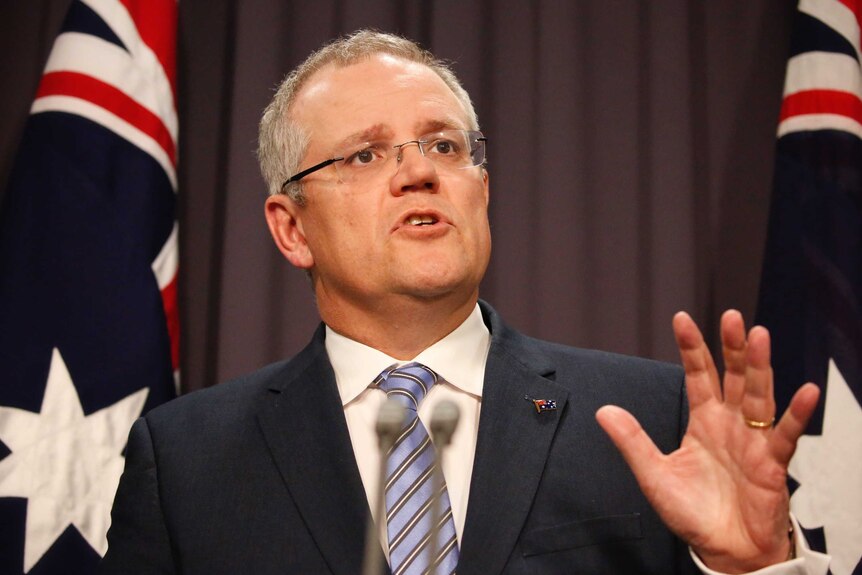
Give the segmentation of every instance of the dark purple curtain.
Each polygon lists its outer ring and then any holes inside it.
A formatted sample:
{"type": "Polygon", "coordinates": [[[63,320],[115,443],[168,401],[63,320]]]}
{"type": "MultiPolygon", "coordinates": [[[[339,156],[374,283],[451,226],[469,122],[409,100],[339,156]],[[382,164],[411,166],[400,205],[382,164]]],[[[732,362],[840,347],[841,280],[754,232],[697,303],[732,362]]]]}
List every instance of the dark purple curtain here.
{"type": "MultiPolygon", "coordinates": [[[[282,259],[269,238],[263,218],[264,187],[254,157],[258,117],[281,77],[326,39],[365,26],[409,35],[453,64],[473,98],[489,142],[494,253],[481,293],[515,326],[537,337],[676,361],[669,320],[677,309],[689,309],[713,341],[721,309],[734,306],[753,317],[765,235],[777,119],[794,5],[783,0],[688,0],[470,1],[319,0],[312,3],[281,0],[181,0],[180,51],[181,154],[180,159],[181,302],[183,387],[188,390],[210,385],[297,352],[318,322],[307,280],[282,259]]],[[[0,187],[2,191],[40,74],[69,0],[10,0],[0,6],[0,75],[4,80],[0,134],[0,187]]]]}

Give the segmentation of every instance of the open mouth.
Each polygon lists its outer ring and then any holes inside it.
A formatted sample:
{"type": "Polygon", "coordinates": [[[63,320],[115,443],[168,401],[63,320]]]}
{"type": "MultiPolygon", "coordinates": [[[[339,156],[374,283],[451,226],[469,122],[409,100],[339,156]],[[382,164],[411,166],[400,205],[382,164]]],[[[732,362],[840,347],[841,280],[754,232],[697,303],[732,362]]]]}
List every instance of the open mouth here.
{"type": "Polygon", "coordinates": [[[438,219],[430,215],[412,215],[406,219],[406,224],[413,226],[419,226],[432,225],[438,222],[438,219]]]}

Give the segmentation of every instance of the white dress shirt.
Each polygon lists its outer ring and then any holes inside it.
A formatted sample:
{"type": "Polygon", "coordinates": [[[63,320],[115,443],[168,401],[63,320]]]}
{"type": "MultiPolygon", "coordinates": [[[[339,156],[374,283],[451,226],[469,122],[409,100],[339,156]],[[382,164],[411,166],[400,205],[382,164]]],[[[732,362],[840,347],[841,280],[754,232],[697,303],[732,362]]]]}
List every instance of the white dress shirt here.
{"type": "MultiPolygon", "coordinates": [[[[411,360],[421,363],[435,371],[444,381],[434,385],[419,407],[419,419],[428,427],[434,406],[443,399],[453,401],[460,409],[460,419],[451,444],[443,452],[443,471],[449,494],[457,538],[460,546],[465,521],[481,406],[485,367],[490,346],[490,334],[477,305],[469,317],[455,330],[411,360]]],[[[376,521],[378,473],[380,458],[374,427],[377,413],[387,397],[384,391],[369,386],[382,371],[395,364],[410,363],[397,360],[375,349],[338,334],[327,326],[325,346],[334,371],[356,459],[369,504],[376,521]]],[[[829,558],[808,548],[799,526],[795,523],[797,559],[762,569],[750,575],[826,575],[829,558]]],[[[383,548],[388,558],[388,539],[384,522],[377,521],[383,548]]],[[[707,568],[692,551],[696,563],[705,575],[723,575],[707,568]]]]}
{"type": "MultiPolygon", "coordinates": [[[[490,334],[477,305],[471,314],[458,328],[411,360],[419,362],[434,370],[445,382],[435,384],[421,403],[417,414],[428,429],[434,406],[443,399],[453,401],[460,409],[460,419],[449,446],[443,452],[443,469],[449,495],[457,537],[460,545],[465,520],[477,435],[485,366],[490,345],[490,334]]],[[[385,391],[368,387],[382,371],[396,363],[403,364],[409,362],[399,361],[379,351],[338,334],[327,326],[325,346],[336,376],[336,380],[361,477],[371,509],[377,514],[377,491],[379,467],[379,454],[376,435],[374,431],[377,414],[386,397],[385,391]]],[[[382,541],[386,541],[385,528],[382,528],[382,541]]]]}

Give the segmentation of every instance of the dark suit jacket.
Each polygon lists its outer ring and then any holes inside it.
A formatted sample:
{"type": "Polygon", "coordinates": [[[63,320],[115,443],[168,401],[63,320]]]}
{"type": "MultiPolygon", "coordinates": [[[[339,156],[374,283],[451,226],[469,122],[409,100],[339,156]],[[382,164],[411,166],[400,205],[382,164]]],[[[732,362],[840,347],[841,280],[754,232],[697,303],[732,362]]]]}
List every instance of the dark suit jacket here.
{"type": "MultiPolygon", "coordinates": [[[[173,573],[194,574],[359,574],[368,506],[320,327],[309,345],[292,360],[274,364],[246,377],[179,398],[149,413],[135,424],[130,435],[125,468],[114,505],[108,552],[101,565],[103,574],[173,573]]],[[[458,575],[529,574],[669,574],[694,572],[686,547],[665,528],[642,495],[630,470],[594,419],[595,410],[609,402],[631,410],[665,453],[677,447],[686,425],[686,402],[681,369],[667,364],[541,342],[506,327],[496,313],[483,302],[482,310],[493,337],[487,365],[474,467],[458,571],[458,575]],[[539,413],[526,397],[557,400],[557,410],[539,413]]]]}

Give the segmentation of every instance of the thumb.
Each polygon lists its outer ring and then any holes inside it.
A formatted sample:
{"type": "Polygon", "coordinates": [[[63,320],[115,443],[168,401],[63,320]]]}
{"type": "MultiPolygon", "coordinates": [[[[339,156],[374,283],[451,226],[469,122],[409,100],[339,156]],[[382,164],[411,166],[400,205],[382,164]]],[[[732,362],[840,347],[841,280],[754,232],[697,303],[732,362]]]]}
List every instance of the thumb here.
{"type": "Polygon", "coordinates": [[[600,426],[609,436],[633,472],[644,493],[648,495],[651,491],[650,486],[654,484],[661,466],[662,454],[635,418],[627,411],[619,407],[611,405],[607,405],[600,408],[596,413],[596,418],[600,426]]]}

